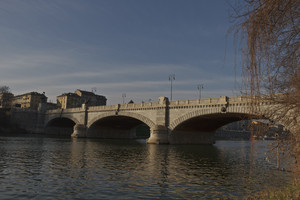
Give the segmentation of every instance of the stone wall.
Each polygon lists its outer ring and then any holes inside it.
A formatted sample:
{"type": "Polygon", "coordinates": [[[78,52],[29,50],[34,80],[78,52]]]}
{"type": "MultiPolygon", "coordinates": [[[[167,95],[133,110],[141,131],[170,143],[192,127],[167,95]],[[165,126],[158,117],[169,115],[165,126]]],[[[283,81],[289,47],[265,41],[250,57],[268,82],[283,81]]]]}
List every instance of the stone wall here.
{"type": "Polygon", "coordinates": [[[0,133],[4,133],[10,131],[11,124],[10,121],[10,114],[9,109],[0,109],[0,133]]]}
{"type": "Polygon", "coordinates": [[[23,133],[30,133],[32,129],[33,130],[36,129],[36,122],[37,118],[32,113],[28,114],[27,112],[15,112],[15,110],[9,109],[0,109],[0,133],[3,134],[9,134],[14,133],[12,134],[23,133]]]}
{"type": "Polygon", "coordinates": [[[17,127],[22,130],[26,130],[26,132],[31,133],[36,133],[43,132],[43,128],[44,116],[41,112],[37,111],[30,110],[26,109],[11,109],[10,112],[10,120],[11,124],[13,127],[17,127]]]}

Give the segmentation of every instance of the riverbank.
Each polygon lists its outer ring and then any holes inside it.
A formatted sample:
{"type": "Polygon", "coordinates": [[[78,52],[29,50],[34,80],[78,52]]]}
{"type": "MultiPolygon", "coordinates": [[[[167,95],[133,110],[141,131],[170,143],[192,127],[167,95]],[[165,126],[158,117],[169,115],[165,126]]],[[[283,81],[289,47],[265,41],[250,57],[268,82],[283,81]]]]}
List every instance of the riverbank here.
{"type": "Polygon", "coordinates": [[[245,198],[245,199],[252,200],[261,199],[270,200],[274,200],[274,199],[278,200],[282,200],[291,199],[291,200],[300,199],[300,179],[295,179],[292,184],[287,186],[280,189],[276,188],[271,188],[262,192],[257,195],[245,198]]]}
{"type": "Polygon", "coordinates": [[[19,134],[29,134],[28,132],[22,129],[15,127],[0,127],[0,135],[5,135],[3,136],[8,135],[15,134],[17,132],[19,134]]]}
{"type": "Polygon", "coordinates": [[[12,121],[12,114],[11,109],[7,108],[1,108],[0,111],[0,134],[3,135],[7,135],[15,133],[24,134],[29,134],[29,132],[24,129],[20,128],[18,124],[16,123],[12,123],[15,121],[12,121]]]}
{"type": "Polygon", "coordinates": [[[0,118],[0,135],[9,135],[17,133],[20,134],[29,134],[29,132],[25,131],[27,130],[22,129],[16,125],[12,125],[9,119],[5,118],[0,118]]]}

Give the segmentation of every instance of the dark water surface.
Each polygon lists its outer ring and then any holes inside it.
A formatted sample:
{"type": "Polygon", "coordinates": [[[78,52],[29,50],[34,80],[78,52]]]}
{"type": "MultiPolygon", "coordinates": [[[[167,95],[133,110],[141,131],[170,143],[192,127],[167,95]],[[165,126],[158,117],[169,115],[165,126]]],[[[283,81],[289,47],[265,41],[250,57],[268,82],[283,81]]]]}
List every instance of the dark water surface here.
{"type": "Polygon", "coordinates": [[[246,195],[250,195],[271,186],[278,187],[286,184],[293,177],[290,172],[276,170],[276,163],[268,163],[265,158],[267,142],[260,141],[255,144],[252,163],[250,157],[251,145],[249,141],[219,141],[214,145],[146,145],[145,141],[80,139],[20,136],[13,137],[0,137],[0,199],[213,199],[217,198],[241,199],[246,195]]]}

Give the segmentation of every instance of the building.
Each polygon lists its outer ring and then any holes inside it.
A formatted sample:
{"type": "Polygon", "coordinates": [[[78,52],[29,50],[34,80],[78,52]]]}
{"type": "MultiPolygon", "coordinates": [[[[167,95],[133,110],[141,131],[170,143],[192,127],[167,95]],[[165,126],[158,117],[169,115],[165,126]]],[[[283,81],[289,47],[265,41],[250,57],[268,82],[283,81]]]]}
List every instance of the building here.
{"type": "Polygon", "coordinates": [[[12,104],[12,100],[14,96],[12,93],[0,93],[0,108],[10,108],[12,104]]]}
{"type": "Polygon", "coordinates": [[[29,92],[31,93],[21,94],[23,95],[14,96],[12,99],[12,107],[22,108],[25,109],[38,110],[40,102],[41,103],[47,103],[47,98],[44,93],[42,94],[35,92],[29,92]]]}
{"type": "Polygon", "coordinates": [[[46,106],[46,110],[58,109],[57,108],[57,104],[55,103],[47,102],[46,106]]]}
{"type": "Polygon", "coordinates": [[[76,95],[78,94],[70,93],[65,93],[59,96],[57,96],[57,107],[60,108],[64,109],[69,108],[73,108],[82,106],[81,105],[81,100],[80,96],[76,95]]]}
{"type": "Polygon", "coordinates": [[[77,95],[81,97],[82,101],[82,103],[85,103],[89,105],[90,106],[95,106],[106,105],[107,100],[106,97],[105,97],[101,95],[97,95],[92,92],[85,91],[77,89],[75,92],[77,95]]]}
{"type": "Polygon", "coordinates": [[[83,105],[81,104],[86,104],[89,106],[95,106],[106,105],[106,102],[107,100],[105,96],[97,95],[92,92],[85,91],[77,89],[75,92],[76,93],[66,93],[61,95],[57,97],[57,106],[64,109],[69,108],[81,107],[83,105]]]}

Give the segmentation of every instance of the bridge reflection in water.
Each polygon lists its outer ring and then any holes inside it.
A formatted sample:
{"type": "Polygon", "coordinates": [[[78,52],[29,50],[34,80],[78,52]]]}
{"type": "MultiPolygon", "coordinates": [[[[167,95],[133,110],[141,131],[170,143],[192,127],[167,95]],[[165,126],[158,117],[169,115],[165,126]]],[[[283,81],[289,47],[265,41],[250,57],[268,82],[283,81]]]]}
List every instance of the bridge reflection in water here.
{"type": "Polygon", "coordinates": [[[262,116],[268,119],[268,113],[272,113],[276,106],[267,101],[260,103],[259,113],[255,113],[251,112],[251,100],[246,97],[228,97],[224,96],[219,98],[202,99],[190,100],[170,101],[165,97],[160,97],[157,102],[142,103],[134,104],[120,104],[108,106],[101,106],[89,107],[83,103],[82,108],[49,110],[45,113],[43,126],[46,133],[56,133],[68,135],[75,137],[106,138],[133,139],[137,137],[137,129],[141,124],[149,126],[150,136],[147,142],[157,144],[213,144],[214,140],[213,136],[216,130],[226,124],[237,121],[252,118],[258,118],[262,116]]]}
{"type": "MultiPolygon", "coordinates": [[[[112,191],[111,186],[115,187],[117,185],[125,191],[135,190],[134,195],[137,198],[156,197],[158,196],[166,198],[200,198],[204,199],[209,198],[239,198],[261,190],[265,187],[271,186],[278,187],[289,179],[289,174],[277,174],[276,170],[269,170],[276,167],[274,163],[267,163],[264,158],[264,152],[267,146],[266,142],[257,142],[257,150],[254,154],[255,159],[252,164],[256,167],[252,170],[250,158],[250,141],[221,141],[214,145],[181,145],[177,146],[171,145],[145,145],[144,142],[120,140],[99,140],[75,139],[71,145],[71,155],[70,160],[72,164],[71,168],[83,169],[89,169],[99,171],[96,176],[101,176],[104,186],[101,186],[101,190],[107,190],[112,191]]],[[[90,174],[81,174],[80,172],[85,170],[81,170],[73,176],[78,178],[83,177],[90,177],[90,174]]]]}

